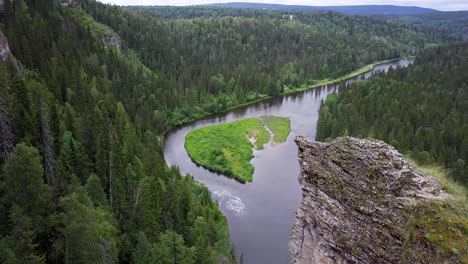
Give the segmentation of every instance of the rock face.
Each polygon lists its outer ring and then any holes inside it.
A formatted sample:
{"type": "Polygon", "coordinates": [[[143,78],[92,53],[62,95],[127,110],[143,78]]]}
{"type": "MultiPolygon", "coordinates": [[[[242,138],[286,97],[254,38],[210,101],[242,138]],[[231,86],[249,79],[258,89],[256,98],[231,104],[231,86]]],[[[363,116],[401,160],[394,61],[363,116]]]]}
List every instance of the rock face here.
{"type": "Polygon", "coordinates": [[[0,15],[3,15],[4,14],[5,4],[4,0],[0,0],[0,15]]]}
{"type": "Polygon", "coordinates": [[[11,56],[10,48],[9,47],[7,38],[4,36],[2,32],[0,32],[0,58],[3,62],[7,62],[11,56]]]}
{"type": "Polygon", "coordinates": [[[60,0],[60,4],[65,7],[71,6],[75,5],[79,3],[79,0],[60,0]]]}
{"type": "Polygon", "coordinates": [[[116,47],[118,48],[120,44],[120,37],[115,33],[111,34],[113,35],[104,38],[103,41],[105,46],[110,47],[116,47]]]}
{"type": "Polygon", "coordinates": [[[404,226],[408,219],[408,212],[420,201],[428,199],[446,199],[448,196],[434,179],[423,175],[414,170],[393,147],[380,141],[359,139],[347,137],[337,139],[329,144],[316,142],[297,136],[296,141],[298,146],[301,170],[299,181],[302,186],[302,200],[296,214],[296,220],[291,234],[290,249],[292,256],[292,263],[298,264],[329,263],[408,263],[408,257],[404,259],[405,235],[404,226]]]}

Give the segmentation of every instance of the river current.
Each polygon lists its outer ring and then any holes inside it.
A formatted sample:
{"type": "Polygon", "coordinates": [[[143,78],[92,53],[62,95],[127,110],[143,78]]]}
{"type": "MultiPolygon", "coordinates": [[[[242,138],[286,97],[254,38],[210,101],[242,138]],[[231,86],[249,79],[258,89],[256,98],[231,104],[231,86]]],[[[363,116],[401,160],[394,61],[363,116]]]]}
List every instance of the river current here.
{"type": "Polygon", "coordinates": [[[227,217],[232,241],[237,255],[242,256],[244,264],[285,264],[290,262],[289,244],[289,237],[295,218],[295,211],[301,197],[301,189],[297,179],[299,175],[299,167],[297,155],[297,147],[294,142],[294,138],[299,135],[315,138],[318,116],[318,112],[321,103],[329,94],[338,92],[356,81],[369,78],[377,72],[387,71],[391,67],[405,67],[412,64],[412,60],[404,59],[377,66],[371,71],[338,84],[326,85],[302,92],[269,99],[230,111],[205,118],[170,131],[166,136],[164,146],[165,159],[168,164],[178,166],[182,174],[190,174],[198,181],[206,185],[212,193],[212,197],[218,201],[221,209],[227,217]],[[254,157],[251,162],[255,168],[252,183],[242,184],[230,178],[214,173],[199,166],[192,162],[184,147],[185,136],[192,130],[201,127],[230,122],[246,118],[263,116],[270,115],[288,117],[291,121],[291,131],[286,142],[276,146],[266,145],[264,149],[259,151],[254,150],[254,157]]]}

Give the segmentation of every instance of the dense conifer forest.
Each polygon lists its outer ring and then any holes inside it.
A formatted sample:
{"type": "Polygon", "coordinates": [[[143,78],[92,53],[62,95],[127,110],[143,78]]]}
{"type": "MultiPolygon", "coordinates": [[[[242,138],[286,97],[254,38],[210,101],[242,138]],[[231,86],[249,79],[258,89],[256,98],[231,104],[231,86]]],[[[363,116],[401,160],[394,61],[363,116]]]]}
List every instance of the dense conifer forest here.
{"type": "Polygon", "coordinates": [[[374,138],[381,139],[394,146],[401,151],[408,154],[419,163],[424,165],[437,164],[450,168],[453,178],[466,186],[468,185],[468,63],[468,43],[430,49],[416,58],[415,65],[406,69],[394,69],[388,73],[354,85],[336,95],[329,96],[321,108],[316,139],[323,140],[343,135],[374,138]]]}
{"type": "Polygon", "coordinates": [[[150,89],[157,80],[157,76],[140,63],[127,51],[111,45],[107,39],[110,29],[96,23],[77,7],[62,7],[56,0],[15,0],[7,3],[4,18],[4,32],[13,53],[0,66],[0,148],[2,170],[0,184],[0,262],[5,263],[140,263],[184,263],[228,263],[233,261],[226,219],[211,198],[208,190],[189,177],[182,177],[176,168],[167,168],[163,158],[157,130],[141,129],[137,122],[151,122],[159,109],[158,102],[164,99],[153,95],[146,99],[134,96],[145,88],[150,89]],[[135,104],[144,100],[154,102],[153,109],[144,116],[134,112],[130,103],[124,98],[135,98],[135,104]]]}
{"type": "MultiPolygon", "coordinates": [[[[286,87],[293,88],[336,77],[375,61],[416,54],[428,46],[445,43],[445,39],[371,18],[347,16],[335,13],[284,13],[271,11],[187,9],[135,10],[105,5],[92,0],[6,0],[1,20],[0,111],[0,263],[233,263],[234,256],[226,219],[206,188],[189,177],[181,176],[177,168],[167,167],[162,152],[162,133],[179,124],[253,100],[282,93],[286,87]]],[[[403,128],[426,135],[416,149],[411,142],[398,139],[397,146],[466,171],[466,150],[456,144],[466,141],[466,124],[461,98],[466,94],[455,78],[448,78],[442,70],[448,68],[462,72],[463,58],[457,55],[433,63],[442,71],[433,70],[432,84],[437,90],[439,82],[453,82],[454,89],[440,94],[447,104],[440,101],[431,103],[431,107],[438,107],[450,115],[446,121],[442,118],[445,134],[439,141],[430,130],[411,127],[420,119],[402,120],[403,128]],[[432,142],[437,144],[426,150],[432,142]]],[[[413,78],[404,71],[394,71],[390,76],[413,78]]],[[[427,115],[431,112],[421,106],[415,110],[427,115]]],[[[427,91],[423,95],[429,101],[435,98],[427,91]]],[[[418,64],[430,61],[428,56],[420,58],[418,64]]],[[[378,78],[376,82],[392,82],[378,78]]],[[[417,71],[419,65],[407,72],[417,71]]]]}
{"type": "Polygon", "coordinates": [[[165,98],[165,102],[160,103],[162,110],[158,122],[176,125],[201,116],[226,109],[238,104],[281,93],[285,87],[296,87],[306,84],[313,84],[323,79],[337,77],[365,65],[376,61],[412,55],[426,47],[444,41],[409,29],[366,17],[351,16],[335,13],[294,13],[271,11],[224,9],[200,7],[157,7],[135,8],[137,13],[111,6],[107,6],[93,1],[82,1],[83,9],[97,20],[115,30],[125,43],[145,65],[159,76],[155,86],[162,89],[158,98],[165,98]]]}
{"type": "Polygon", "coordinates": [[[431,35],[462,41],[468,39],[468,11],[453,11],[451,12],[438,12],[425,14],[400,16],[375,16],[376,19],[381,19],[397,25],[404,25],[419,31],[421,31],[431,35]]]}

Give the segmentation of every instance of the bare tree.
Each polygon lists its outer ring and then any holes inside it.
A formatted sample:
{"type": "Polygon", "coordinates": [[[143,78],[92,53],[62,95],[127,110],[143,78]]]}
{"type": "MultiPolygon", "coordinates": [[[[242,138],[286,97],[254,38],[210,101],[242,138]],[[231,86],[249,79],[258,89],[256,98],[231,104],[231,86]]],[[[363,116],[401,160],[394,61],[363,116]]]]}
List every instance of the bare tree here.
{"type": "Polygon", "coordinates": [[[39,100],[39,111],[41,126],[42,149],[43,151],[46,180],[47,183],[50,187],[55,188],[55,175],[56,163],[54,149],[53,145],[54,141],[50,131],[48,119],[44,104],[44,98],[41,96],[39,100]]]}
{"type": "Polygon", "coordinates": [[[15,144],[15,138],[14,134],[12,130],[10,119],[7,112],[7,107],[5,101],[5,97],[3,91],[3,87],[0,87],[0,159],[6,160],[11,153],[13,152],[15,144]]]}

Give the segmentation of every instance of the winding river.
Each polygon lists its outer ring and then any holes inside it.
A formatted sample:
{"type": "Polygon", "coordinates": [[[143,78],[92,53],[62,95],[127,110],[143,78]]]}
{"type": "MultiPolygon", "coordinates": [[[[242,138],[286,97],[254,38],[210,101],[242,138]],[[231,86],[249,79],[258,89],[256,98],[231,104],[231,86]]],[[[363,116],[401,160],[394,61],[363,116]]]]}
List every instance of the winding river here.
{"type": "Polygon", "coordinates": [[[197,180],[205,184],[212,193],[213,198],[218,201],[222,210],[228,219],[231,236],[236,253],[240,258],[242,254],[243,263],[250,264],[283,264],[290,263],[289,244],[289,236],[293,223],[296,209],[301,197],[301,190],[297,178],[299,174],[299,166],[297,158],[297,148],[293,139],[298,135],[315,138],[318,113],[321,102],[331,93],[337,92],[355,81],[370,77],[377,72],[386,71],[391,67],[406,67],[411,64],[412,60],[403,59],[389,63],[377,66],[371,71],[346,81],[340,84],[328,85],[298,93],[269,99],[224,113],[205,118],[170,131],[166,136],[164,147],[165,161],[170,165],[178,165],[182,174],[190,174],[197,180]],[[275,146],[266,145],[264,150],[254,152],[255,157],[251,161],[255,168],[252,183],[242,184],[230,178],[209,171],[193,163],[189,157],[184,147],[185,135],[192,130],[198,128],[263,115],[271,115],[289,117],[291,121],[291,132],[286,142],[275,146]]]}

